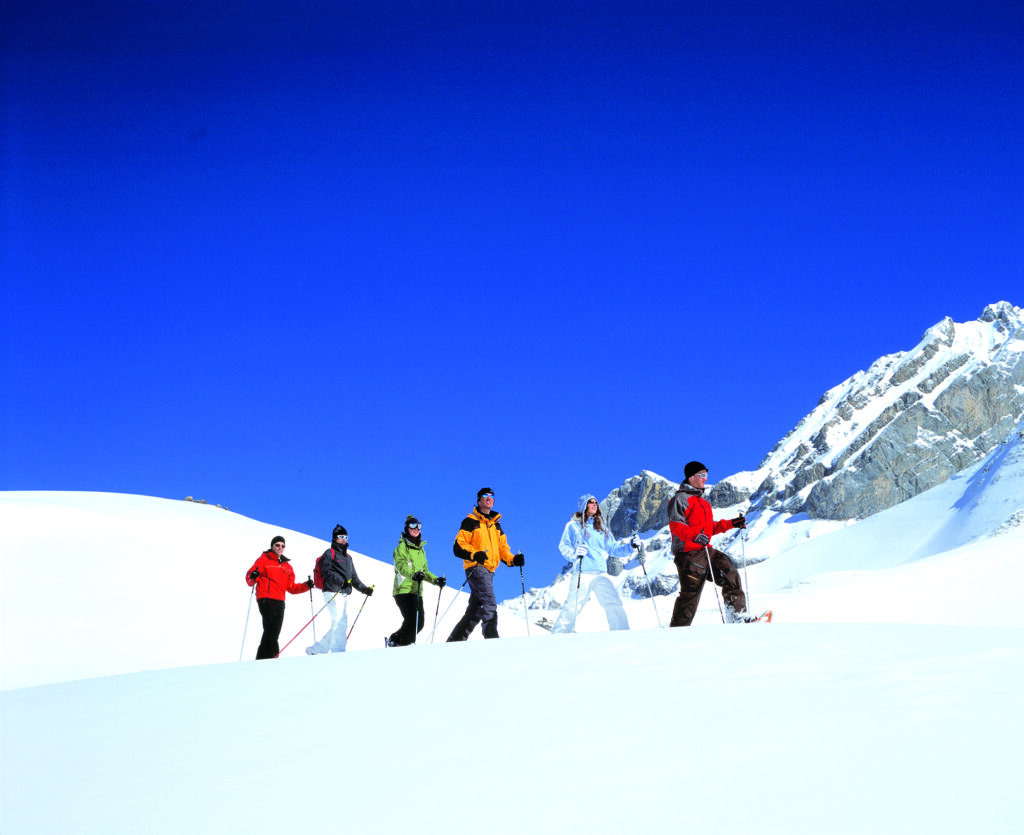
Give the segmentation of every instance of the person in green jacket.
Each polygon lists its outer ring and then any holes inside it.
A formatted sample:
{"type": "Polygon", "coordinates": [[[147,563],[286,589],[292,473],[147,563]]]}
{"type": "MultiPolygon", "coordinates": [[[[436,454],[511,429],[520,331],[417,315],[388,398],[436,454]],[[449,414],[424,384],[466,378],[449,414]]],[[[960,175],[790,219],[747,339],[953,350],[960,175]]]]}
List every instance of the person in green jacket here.
{"type": "Polygon", "coordinates": [[[393,553],[395,575],[393,597],[403,617],[403,623],[387,640],[387,646],[404,646],[415,643],[417,633],[424,628],[425,617],[422,595],[422,584],[425,580],[443,589],[446,583],[445,576],[438,577],[429,571],[421,534],[421,522],[413,516],[407,516],[402,536],[393,553]]]}

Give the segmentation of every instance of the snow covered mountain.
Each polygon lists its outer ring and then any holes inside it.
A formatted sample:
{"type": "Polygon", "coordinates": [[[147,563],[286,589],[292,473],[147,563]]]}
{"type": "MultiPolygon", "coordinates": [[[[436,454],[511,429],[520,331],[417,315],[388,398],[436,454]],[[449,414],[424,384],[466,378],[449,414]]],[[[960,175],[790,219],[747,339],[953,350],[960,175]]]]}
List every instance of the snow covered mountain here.
{"type": "MultiPolygon", "coordinates": [[[[680,751],[700,766],[684,779],[704,800],[687,808],[687,824],[696,830],[810,833],[1017,831],[1024,804],[1015,776],[1024,727],[1016,718],[1024,680],[1024,558],[1024,421],[1019,418],[985,454],[931,488],[861,519],[819,519],[752,487],[746,495],[717,492],[722,517],[751,505],[749,534],[715,539],[744,566],[752,608],[776,610],[772,625],[721,625],[713,593],[706,593],[691,629],[666,629],[676,581],[657,507],[674,484],[649,471],[632,478],[605,502],[617,525],[644,527],[648,577],[638,568],[618,577],[632,631],[609,633],[599,606],[585,608],[576,635],[550,636],[544,628],[571,589],[568,575],[531,592],[527,619],[519,599],[503,604],[500,641],[440,644],[466,602],[459,590],[426,588],[428,617],[438,612],[438,643],[384,650],[381,639],[398,624],[389,563],[356,554],[361,579],[375,585],[344,655],[306,657],[304,634],[276,662],[236,663],[253,657],[260,627],[242,574],[275,533],[284,533],[297,575],[304,578],[327,543],[200,503],[98,493],[0,493],[2,643],[0,647],[0,828],[4,833],[273,832],[323,828],[328,819],[358,833],[495,831],[537,833],[655,831],[679,828],[679,805],[664,800],[678,789],[680,751]],[[711,799],[724,778],[730,783],[727,807],[711,799]],[[611,791],[608,800],[592,792],[595,779],[611,791]]],[[[283,638],[299,632],[311,613],[308,595],[289,596],[283,638]]],[[[819,432],[826,423],[807,420],[793,433],[819,432]]]]}
{"type": "MultiPolygon", "coordinates": [[[[276,534],[283,534],[296,576],[301,580],[312,574],[314,561],[328,546],[328,541],[269,525],[211,505],[124,494],[63,492],[0,492],[0,528],[5,532],[1,549],[4,582],[0,590],[2,626],[2,687],[9,688],[88,677],[254,658],[261,632],[260,615],[243,580],[245,572],[276,534]],[[116,628],[111,630],[109,612],[116,612],[116,628]]],[[[356,552],[358,540],[352,542],[354,565],[364,583],[375,587],[352,631],[349,649],[376,648],[402,622],[392,599],[393,565],[356,552]]],[[[322,605],[319,591],[312,595],[288,596],[281,645],[294,636],[322,605]]],[[[281,655],[299,657],[331,621],[324,611],[281,655]]],[[[428,584],[424,590],[425,605],[432,617],[437,610],[437,588],[428,584]]],[[[365,599],[356,591],[349,599],[350,627],[365,599]]],[[[449,631],[464,609],[465,600],[453,604],[446,623],[449,631]]],[[[456,597],[467,598],[447,588],[442,594],[443,611],[456,597]]]]}
{"type": "MultiPolygon", "coordinates": [[[[656,610],[665,623],[671,597],[626,599],[632,631],[608,633],[585,611],[578,635],[551,636],[535,626],[526,638],[524,621],[505,611],[501,640],[383,649],[378,638],[398,620],[388,595],[370,597],[346,655],[307,657],[298,649],[277,662],[236,663],[248,595],[240,574],[277,529],[212,507],[114,494],[0,494],[4,573],[2,666],[5,689],[34,677],[63,683],[1,691],[0,828],[6,833],[262,833],[322,829],[328,819],[355,833],[457,833],[481,828],[498,833],[663,831],[678,828],[679,805],[664,800],[678,788],[681,750],[700,764],[686,779],[705,799],[687,810],[687,824],[701,832],[732,831],[738,826],[791,835],[818,833],[1016,831],[1024,806],[1015,775],[1024,726],[1015,720],[1024,674],[1024,619],[1016,596],[1024,581],[1024,525],[1020,525],[1024,446],[1016,434],[980,463],[922,495],[852,525],[799,518],[768,526],[774,557],[749,568],[753,602],[779,613],[772,625],[722,626],[710,594],[691,629],[657,629],[656,610]],[[722,778],[730,783],[728,809],[708,799],[722,778]],[[582,778],[601,780],[609,800],[578,784],[582,778]],[[968,544],[927,557],[929,549],[960,541],[968,544]],[[473,779],[495,774],[501,781],[483,789],[473,779]]],[[[285,533],[300,574],[322,543],[285,533]]],[[[359,574],[384,592],[390,567],[360,556],[359,574]]],[[[306,620],[308,598],[289,598],[286,636],[306,620]]],[[[258,627],[250,623],[246,657],[251,656],[258,627]]]]}
{"type": "Polygon", "coordinates": [[[1008,436],[1024,415],[1024,310],[1004,301],[987,307],[977,321],[958,324],[947,318],[929,329],[914,350],[885,356],[824,394],[816,408],[776,445],[756,471],[735,474],[717,485],[711,498],[714,505],[732,505],[746,500],[751,510],[809,514],[813,519],[861,519],[932,488],[981,459],[1008,436]]]}
{"type": "MultiPolygon", "coordinates": [[[[770,452],[757,470],[727,477],[708,490],[719,519],[746,512],[750,521],[745,539],[729,533],[716,539],[716,546],[731,553],[737,564],[751,566],[770,559],[772,566],[751,573],[751,580],[776,591],[778,576],[796,583],[817,572],[896,565],[949,550],[1020,526],[1024,517],[1024,467],[1019,441],[1024,431],[1024,311],[1004,301],[986,308],[979,320],[959,325],[947,319],[928,330],[913,351],[885,356],[824,395],[816,408],[770,452]],[[804,545],[830,533],[820,548],[806,549],[804,545]]],[[[615,536],[623,538],[636,528],[646,532],[647,577],[637,568],[616,579],[622,594],[636,599],[672,595],[679,585],[670,554],[665,504],[678,485],[646,470],[611,493],[600,504],[615,536]]],[[[527,598],[533,621],[548,626],[569,592],[570,579],[564,571],[550,586],[530,590],[527,598]]],[[[521,616],[522,600],[513,598],[504,605],[521,616]]]]}

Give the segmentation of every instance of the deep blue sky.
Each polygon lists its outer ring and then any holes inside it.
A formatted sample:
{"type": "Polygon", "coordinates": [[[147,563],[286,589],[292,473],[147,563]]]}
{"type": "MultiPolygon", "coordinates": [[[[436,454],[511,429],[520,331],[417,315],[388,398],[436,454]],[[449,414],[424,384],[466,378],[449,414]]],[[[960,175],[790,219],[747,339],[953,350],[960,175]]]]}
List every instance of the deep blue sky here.
{"type": "MultiPolygon", "coordinates": [[[[974,320],[991,301],[1024,302],[1024,5],[1016,0],[976,2],[650,3],[460,2],[14,2],[3,7],[2,489],[97,490],[207,499],[252,517],[323,537],[340,520],[357,549],[388,560],[407,512],[423,518],[431,566],[462,582],[450,544],[480,485],[494,487],[512,547],[527,553],[527,585],[546,585],[561,565],[554,546],[580,492],[606,493],[645,467],[676,480],[691,457],[711,465],[712,481],[757,463],[827,390],[883,354],[911,348],[942,316],[974,320]]],[[[501,568],[499,597],[519,592],[519,572],[501,568]]],[[[302,572],[311,569],[312,555],[292,554],[302,572]]]]}

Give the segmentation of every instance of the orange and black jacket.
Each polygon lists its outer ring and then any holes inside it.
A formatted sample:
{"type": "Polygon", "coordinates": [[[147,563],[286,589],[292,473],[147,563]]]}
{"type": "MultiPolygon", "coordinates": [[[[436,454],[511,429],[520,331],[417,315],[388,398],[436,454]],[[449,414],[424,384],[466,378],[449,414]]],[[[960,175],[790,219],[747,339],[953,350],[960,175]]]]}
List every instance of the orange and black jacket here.
{"type": "Polygon", "coordinates": [[[284,601],[286,591],[292,594],[301,594],[307,592],[309,587],[305,582],[296,584],[294,572],[287,557],[280,557],[272,551],[265,551],[256,561],[246,573],[246,581],[249,586],[256,584],[256,595],[258,599],[267,598],[284,601]],[[255,581],[250,578],[253,570],[257,570],[260,574],[255,581]]]}
{"type": "Polygon", "coordinates": [[[453,548],[455,556],[463,560],[466,570],[476,564],[472,557],[474,553],[481,551],[486,552],[486,560],[483,565],[489,571],[493,573],[496,569],[500,560],[511,566],[513,557],[500,524],[501,514],[493,510],[487,516],[478,509],[474,509],[464,520],[458,533],[453,548]]]}

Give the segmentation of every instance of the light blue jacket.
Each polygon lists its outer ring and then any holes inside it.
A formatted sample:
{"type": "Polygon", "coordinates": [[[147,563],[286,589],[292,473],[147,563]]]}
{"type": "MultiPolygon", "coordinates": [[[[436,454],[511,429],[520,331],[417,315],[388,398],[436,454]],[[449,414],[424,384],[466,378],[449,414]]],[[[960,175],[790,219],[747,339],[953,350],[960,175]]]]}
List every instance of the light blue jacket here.
{"type": "MultiPolygon", "coordinates": [[[[588,494],[580,498],[581,515],[576,515],[567,523],[558,546],[560,551],[567,560],[579,563],[576,553],[577,546],[582,543],[588,548],[587,553],[582,560],[582,573],[603,573],[607,571],[607,558],[611,556],[623,558],[633,555],[634,551],[628,541],[618,543],[607,530],[601,531],[596,530],[592,518],[588,518],[585,529],[581,521],[588,500],[595,497],[588,494]]],[[[637,558],[625,564],[625,568],[633,568],[640,564],[637,558]]]]}

